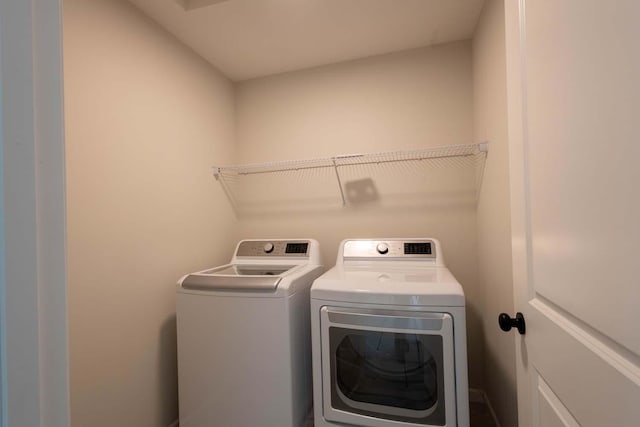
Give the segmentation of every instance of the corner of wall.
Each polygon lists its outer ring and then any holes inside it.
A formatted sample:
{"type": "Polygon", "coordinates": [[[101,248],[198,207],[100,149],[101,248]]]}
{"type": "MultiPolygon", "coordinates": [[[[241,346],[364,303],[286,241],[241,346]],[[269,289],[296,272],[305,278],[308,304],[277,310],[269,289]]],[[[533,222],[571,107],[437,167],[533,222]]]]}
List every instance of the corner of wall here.
{"type": "Polygon", "coordinates": [[[485,168],[483,181],[478,203],[477,227],[478,233],[478,277],[484,296],[482,312],[485,349],[485,391],[502,426],[513,427],[517,425],[517,397],[515,361],[515,343],[512,336],[501,332],[496,324],[499,312],[513,312],[513,299],[509,189],[509,165],[507,127],[506,70],[504,0],[486,0],[473,38],[474,118],[474,140],[479,141],[489,141],[489,152],[485,168]]]}

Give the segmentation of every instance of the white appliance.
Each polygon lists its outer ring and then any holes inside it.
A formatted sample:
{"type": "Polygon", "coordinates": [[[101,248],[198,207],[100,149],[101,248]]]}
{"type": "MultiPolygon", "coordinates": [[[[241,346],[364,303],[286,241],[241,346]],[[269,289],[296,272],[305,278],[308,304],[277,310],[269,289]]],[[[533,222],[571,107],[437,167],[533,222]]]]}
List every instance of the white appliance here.
{"type": "Polygon", "coordinates": [[[187,275],[178,282],[177,295],[178,371],[180,427],[300,427],[311,409],[312,399],[309,291],[312,281],[321,274],[318,242],[311,239],[289,240],[242,240],[237,246],[233,258],[229,264],[187,275]]]}
{"type": "Polygon", "coordinates": [[[376,240],[346,240],[341,243],[336,266],[317,279],[311,288],[311,312],[314,382],[314,415],[316,427],[341,426],[393,427],[425,426],[469,427],[468,385],[466,351],[465,300],[463,289],[445,266],[439,242],[434,239],[380,239],[376,240]]]}

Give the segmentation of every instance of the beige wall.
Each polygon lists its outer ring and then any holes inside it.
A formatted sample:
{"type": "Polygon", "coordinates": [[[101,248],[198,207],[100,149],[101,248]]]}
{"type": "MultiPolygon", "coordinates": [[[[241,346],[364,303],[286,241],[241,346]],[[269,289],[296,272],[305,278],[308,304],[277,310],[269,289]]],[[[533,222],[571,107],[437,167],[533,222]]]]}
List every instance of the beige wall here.
{"type": "MultiPolygon", "coordinates": [[[[235,86],[124,1],[95,1],[65,0],[64,16],[68,235],[72,422],[74,426],[99,425],[166,426],[176,418],[175,319],[174,282],[183,273],[226,261],[237,238],[307,236],[320,240],[324,265],[333,265],[339,241],[347,237],[424,236],[440,238],[449,267],[463,285],[467,296],[470,386],[486,389],[504,427],[516,424],[513,336],[499,333],[495,319],[499,311],[512,311],[504,71],[504,28],[501,2],[488,0],[473,41],[458,42],[246,81],[235,86]],[[210,165],[274,161],[479,142],[491,141],[479,203],[466,197],[433,192],[402,203],[385,195],[372,204],[319,208],[239,216],[237,221],[224,194],[210,174],[210,165]]],[[[383,179],[412,179],[383,168],[365,170],[380,187],[383,179]]],[[[294,173],[279,184],[291,190],[289,203],[301,197],[294,173]]],[[[319,185],[338,196],[337,187],[331,176],[319,185]]]]}
{"type": "Polygon", "coordinates": [[[513,313],[513,289],[512,285],[509,186],[509,159],[508,155],[504,6],[503,0],[486,0],[473,40],[474,140],[490,140],[490,148],[478,205],[478,262],[479,282],[484,294],[482,309],[482,333],[485,349],[484,382],[489,399],[503,427],[515,427],[517,423],[517,408],[514,333],[504,333],[498,328],[497,317],[500,312],[513,313]]]}
{"type": "Polygon", "coordinates": [[[214,182],[210,169],[212,163],[230,163],[233,154],[234,122],[233,86],[219,73],[124,1],[104,0],[64,0],[64,44],[68,233],[69,303],[72,425],[76,427],[123,426],[166,427],[177,418],[177,387],[174,284],[181,274],[227,261],[235,239],[233,214],[219,185],[214,182]]]}
{"type": "MultiPolygon", "coordinates": [[[[236,126],[238,163],[261,162],[417,148],[431,146],[472,143],[472,78],[470,41],[442,45],[246,81],[236,85],[236,126]]],[[[476,278],[476,225],[475,202],[434,194],[434,200],[426,199],[398,206],[383,198],[370,205],[323,208],[314,203],[313,209],[302,209],[296,213],[286,212],[240,216],[240,237],[310,236],[321,242],[323,263],[328,267],[334,264],[339,241],[349,237],[393,237],[426,236],[441,239],[447,264],[463,285],[468,299],[470,381],[473,387],[481,387],[482,369],[482,344],[479,333],[481,298],[476,278]]],[[[309,198],[296,186],[301,174],[292,174],[277,183],[291,189],[290,200],[309,198]]],[[[376,168],[369,168],[373,180],[399,176],[390,170],[376,176],[376,168]]],[[[340,198],[334,176],[327,175],[325,185],[340,198]]]]}

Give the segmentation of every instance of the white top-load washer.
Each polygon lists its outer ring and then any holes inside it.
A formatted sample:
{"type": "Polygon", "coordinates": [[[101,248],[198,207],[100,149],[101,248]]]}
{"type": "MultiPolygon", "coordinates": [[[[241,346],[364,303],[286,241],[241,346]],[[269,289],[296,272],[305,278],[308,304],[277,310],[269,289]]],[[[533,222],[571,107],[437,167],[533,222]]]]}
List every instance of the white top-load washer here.
{"type": "Polygon", "coordinates": [[[256,427],[300,427],[311,408],[312,398],[309,299],[309,291],[312,281],[321,274],[318,242],[312,239],[244,240],[238,243],[233,258],[229,264],[186,275],[177,284],[177,324],[180,427],[256,427]]]}
{"type": "Polygon", "coordinates": [[[346,240],[341,243],[336,266],[317,279],[311,288],[311,311],[314,383],[314,415],[316,427],[341,426],[395,427],[423,426],[469,427],[465,315],[465,299],[462,287],[445,266],[439,242],[432,238],[407,239],[346,240]]]}

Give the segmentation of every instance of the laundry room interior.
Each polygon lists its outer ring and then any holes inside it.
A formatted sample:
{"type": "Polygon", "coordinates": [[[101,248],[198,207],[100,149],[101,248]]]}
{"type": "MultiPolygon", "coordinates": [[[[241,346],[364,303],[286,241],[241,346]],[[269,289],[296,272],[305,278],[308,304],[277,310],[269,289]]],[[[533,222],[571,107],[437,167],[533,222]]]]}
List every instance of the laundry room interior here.
{"type": "Polygon", "coordinates": [[[227,262],[240,239],[310,238],[319,241],[324,269],[334,266],[340,241],[349,238],[421,237],[439,239],[447,267],[462,285],[466,298],[469,387],[488,401],[501,427],[517,426],[516,370],[514,336],[498,329],[497,314],[514,312],[511,247],[504,3],[498,0],[438,2],[356,1],[311,1],[63,0],[64,100],[66,167],[70,403],[71,426],[171,426],[178,417],[176,331],[176,281],[184,274],[227,262]],[[341,184],[330,167],[325,176],[290,169],[254,195],[260,203],[234,204],[229,193],[238,190],[214,173],[227,166],[321,159],[354,154],[387,153],[486,143],[479,177],[471,188],[450,187],[469,164],[412,160],[399,167],[382,162],[359,169],[358,178],[375,193],[370,199],[341,201],[341,184]]]}

